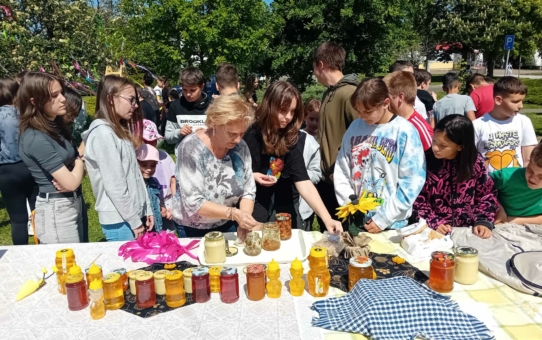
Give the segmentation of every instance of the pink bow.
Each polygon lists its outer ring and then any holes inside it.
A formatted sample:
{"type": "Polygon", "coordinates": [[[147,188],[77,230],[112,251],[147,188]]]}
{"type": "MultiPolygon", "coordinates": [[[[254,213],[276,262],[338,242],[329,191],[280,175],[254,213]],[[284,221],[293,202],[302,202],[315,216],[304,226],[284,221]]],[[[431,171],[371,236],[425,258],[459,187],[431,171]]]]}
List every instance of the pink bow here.
{"type": "Polygon", "coordinates": [[[119,248],[118,255],[126,259],[130,257],[133,262],[144,262],[148,264],[159,263],[167,263],[176,262],[179,257],[185,254],[196,260],[198,258],[190,252],[199,246],[199,240],[193,240],[187,246],[182,246],[177,237],[172,233],[168,233],[164,230],[160,233],[152,232],[146,233],[136,240],[127,242],[119,248]]]}

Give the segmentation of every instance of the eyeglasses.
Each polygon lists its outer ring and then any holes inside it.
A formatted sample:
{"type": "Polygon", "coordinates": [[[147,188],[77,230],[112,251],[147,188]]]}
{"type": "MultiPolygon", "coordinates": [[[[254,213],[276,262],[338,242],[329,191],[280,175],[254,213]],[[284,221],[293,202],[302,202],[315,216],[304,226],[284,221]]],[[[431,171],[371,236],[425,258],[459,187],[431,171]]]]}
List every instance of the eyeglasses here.
{"type": "Polygon", "coordinates": [[[117,95],[117,96],[122,98],[130,102],[131,105],[133,106],[137,105],[137,98],[135,97],[128,97],[121,95],[117,95]]]}

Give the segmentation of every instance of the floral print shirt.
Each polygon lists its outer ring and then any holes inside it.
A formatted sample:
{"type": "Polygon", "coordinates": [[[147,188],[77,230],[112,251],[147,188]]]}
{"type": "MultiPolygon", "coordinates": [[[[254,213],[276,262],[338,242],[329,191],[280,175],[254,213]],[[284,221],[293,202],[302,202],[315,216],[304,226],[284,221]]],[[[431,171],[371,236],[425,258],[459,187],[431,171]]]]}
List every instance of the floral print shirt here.
{"type": "Polygon", "coordinates": [[[176,170],[177,189],[173,199],[172,213],[175,223],[192,228],[205,229],[216,228],[229,221],[222,219],[209,218],[201,216],[197,213],[206,201],[229,207],[235,207],[242,198],[254,201],[256,190],[252,169],[252,162],[249,149],[243,140],[227,153],[223,159],[217,159],[198,136],[194,133],[184,138],[178,147],[177,152],[178,156],[176,170]]]}
{"type": "Polygon", "coordinates": [[[11,105],[7,105],[3,106],[0,106],[0,164],[10,164],[22,161],[19,155],[18,139],[19,119],[19,112],[17,108],[11,105]]]}

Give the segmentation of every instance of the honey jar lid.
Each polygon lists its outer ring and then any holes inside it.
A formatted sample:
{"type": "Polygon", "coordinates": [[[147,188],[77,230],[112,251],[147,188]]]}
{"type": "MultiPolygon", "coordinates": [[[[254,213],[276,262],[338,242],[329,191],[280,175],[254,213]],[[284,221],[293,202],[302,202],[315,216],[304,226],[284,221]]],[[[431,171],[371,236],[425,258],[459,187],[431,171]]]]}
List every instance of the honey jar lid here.
{"type": "Polygon", "coordinates": [[[237,268],[233,267],[223,267],[221,270],[220,274],[223,275],[232,275],[237,273],[237,268]]]}
{"type": "Polygon", "coordinates": [[[372,265],[372,261],[370,258],[363,256],[356,256],[358,257],[354,257],[350,258],[349,262],[352,266],[360,268],[364,268],[368,267],[372,265]]]}
{"type": "Polygon", "coordinates": [[[130,279],[135,280],[137,276],[141,271],[142,273],[142,270],[132,270],[134,271],[130,271],[128,275],[130,279]]]}
{"type": "Polygon", "coordinates": [[[84,280],[84,276],[81,271],[80,273],[73,274],[69,274],[66,279],[66,283],[70,284],[72,283],[76,283],[84,280]]]}
{"type": "Polygon", "coordinates": [[[205,239],[209,241],[219,241],[224,239],[224,236],[222,232],[218,231],[214,231],[206,234],[205,235],[205,239]]]}
{"type": "Polygon", "coordinates": [[[276,220],[279,221],[287,221],[291,220],[291,215],[287,213],[277,213],[275,217],[276,220]]]}
{"type": "Polygon", "coordinates": [[[152,279],[153,279],[154,275],[152,272],[148,271],[143,271],[136,276],[136,281],[146,281],[152,279]]]}
{"type": "Polygon", "coordinates": [[[214,266],[209,268],[209,274],[213,276],[217,276],[220,275],[220,270],[221,272],[222,267],[218,266],[214,266]]]}
{"type": "Polygon", "coordinates": [[[294,261],[293,261],[291,265],[291,269],[297,270],[302,269],[303,269],[303,266],[301,261],[296,257],[294,261]]]}
{"type": "Polygon", "coordinates": [[[168,271],[168,273],[166,273],[165,278],[167,280],[177,280],[182,278],[183,276],[183,272],[179,270],[171,270],[173,271],[168,271]]]}
{"type": "Polygon", "coordinates": [[[97,290],[102,289],[103,286],[102,281],[103,280],[93,279],[89,286],[90,291],[91,290],[97,290]]]}
{"type": "Polygon", "coordinates": [[[456,256],[463,257],[474,257],[478,255],[478,250],[472,247],[463,246],[459,246],[459,247],[454,248],[454,252],[456,256]]]}
{"type": "Polygon", "coordinates": [[[271,271],[271,272],[275,271],[280,270],[279,264],[272,258],[272,261],[268,264],[267,271],[271,271]]]}
{"type": "Polygon", "coordinates": [[[209,274],[209,268],[205,267],[198,267],[193,269],[192,274],[194,276],[204,276],[208,274],[209,274]]]}
{"type": "Polygon", "coordinates": [[[310,251],[310,256],[316,258],[323,258],[327,256],[327,249],[323,247],[317,246],[313,246],[310,251]]]}
{"type": "Polygon", "coordinates": [[[103,281],[106,283],[112,283],[120,279],[120,275],[117,273],[114,272],[110,273],[105,276],[104,277],[103,281]]]}
{"type": "Polygon", "coordinates": [[[67,249],[62,249],[57,251],[56,254],[56,258],[62,259],[61,258],[63,257],[63,253],[66,257],[70,257],[74,256],[74,254],[73,249],[69,248],[65,248],[67,249]]]}
{"type": "Polygon", "coordinates": [[[160,280],[161,280],[165,279],[166,275],[171,271],[168,270],[159,270],[154,273],[154,278],[160,280]]]}
{"type": "Polygon", "coordinates": [[[258,274],[263,272],[264,270],[264,266],[260,264],[252,264],[248,266],[247,265],[246,270],[247,274],[258,274]]]}
{"type": "Polygon", "coordinates": [[[94,263],[92,263],[92,265],[84,271],[87,273],[92,275],[101,273],[102,269],[101,270],[101,266],[97,265],[94,263]]]}
{"type": "Polygon", "coordinates": [[[451,253],[443,251],[435,251],[431,253],[431,256],[432,260],[438,261],[441,262],[445,262],[454,261],[455,256],[451,253]]]}
{"type": "Polygon", "coordinates": [[[188,268],[183,271],[183,276],[186,277],[192,277],[192,273],[194,269],[193,266],[192,268],[188,268]]]}
{"type": "Polygon", "coordinates": [[[126,275],[127,272],[125,268],[121,268],[117,269],[111,271],[117,273],[118,273],[118,274],[122,276],[122,275],[126,275]]]}
{"type": "Polygon", "coordinates": [[[82,274],[82,271],[80,267],[81,266],[75,265],[71,267],[70,266],[69,273],[71,275],[75,275],[82,274]]]}

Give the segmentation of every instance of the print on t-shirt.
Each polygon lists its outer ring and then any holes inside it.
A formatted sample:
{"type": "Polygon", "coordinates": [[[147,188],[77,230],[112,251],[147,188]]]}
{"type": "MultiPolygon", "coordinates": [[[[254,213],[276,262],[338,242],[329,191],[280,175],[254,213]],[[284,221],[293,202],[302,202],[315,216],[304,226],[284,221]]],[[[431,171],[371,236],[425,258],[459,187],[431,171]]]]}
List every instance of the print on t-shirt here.
{"type": "Polygon", "coordinates": [[[483,144],[486,151],[484,155],[485,159],[486,165],[492,171],[500,170],[504,168],[512,167],[520,167],[521,165],[519,158],[516,152],[516,149],[521,146],[519,134],[517,130],[510,130],[506,131],[499,131],[489,134],[488,140],[483,144]]]}
{"type": "Polygon", "coordinates": [[[385,187],[387,174],[383,168],[374,165],[379,163],[376,157],[383,157],[389,165],[395,156],[397,149],[397,142],[389,138],[374,136],[358,136],[352,137],[351,144],[353,146],[351,151],[352,157],[352,180],[356,188],[355,192],[359,196],[362,192],[367,191],[367,196],[372,197],[381,198],[385,187]]]}

